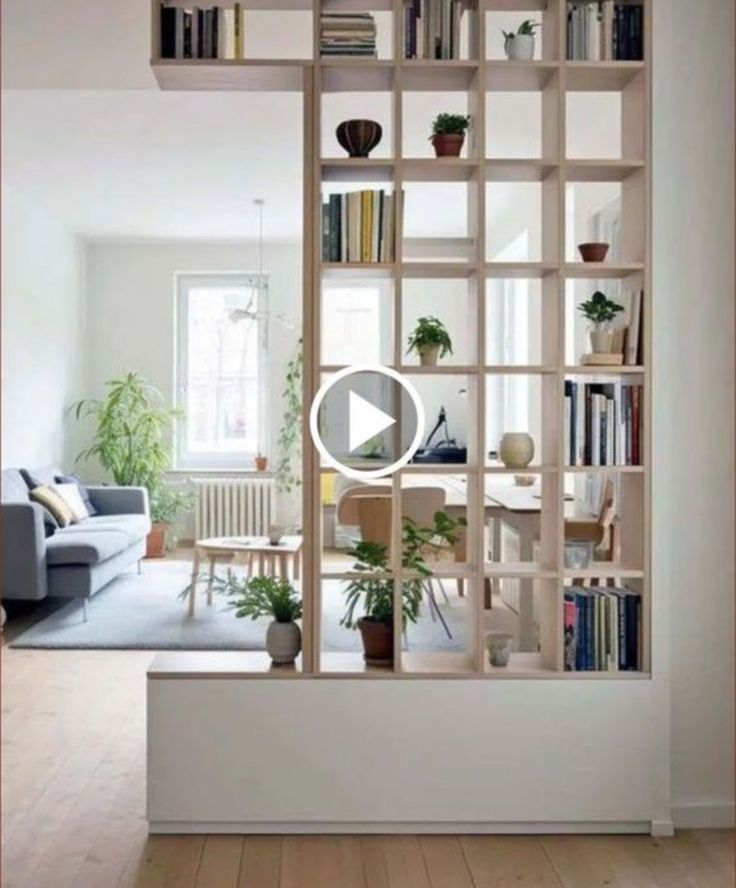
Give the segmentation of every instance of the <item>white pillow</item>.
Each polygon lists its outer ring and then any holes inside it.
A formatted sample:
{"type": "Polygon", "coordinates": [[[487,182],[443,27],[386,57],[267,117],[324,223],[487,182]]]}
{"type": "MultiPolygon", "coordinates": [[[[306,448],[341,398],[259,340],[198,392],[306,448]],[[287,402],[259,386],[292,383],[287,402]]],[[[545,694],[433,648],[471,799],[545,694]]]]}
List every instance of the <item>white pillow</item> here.
{"type": "Polygon", "coordinates": [[[89,517],[89,513],[81,497],[78,486],[74,483],[62,483],[54,485],[54,489],[64,501],[73,514],[76,521],[81,521],[89,517]]]}

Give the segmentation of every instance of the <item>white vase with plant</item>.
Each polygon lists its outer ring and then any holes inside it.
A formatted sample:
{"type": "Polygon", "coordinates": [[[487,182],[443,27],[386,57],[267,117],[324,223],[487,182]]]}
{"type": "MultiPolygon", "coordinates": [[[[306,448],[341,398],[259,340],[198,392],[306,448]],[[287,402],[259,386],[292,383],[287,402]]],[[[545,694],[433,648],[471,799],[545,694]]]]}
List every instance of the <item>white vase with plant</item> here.
{"type": "Polygon", "coordinates": [[[504,47],[508,60],[521,61],[531,61],[534,57],[534,51],[535,45],[534,30],[540,26],[540,23],[529,20],[524,20],[519,27],[516,32],[510,31],[502,31],[504,38],[504,47]]]}
{"type": "Polygon", "coordinates": [[[442,322],[435,317],[428,316],[419,318],[415,327],[408,339],[407,355],[414,351],[418,355],[422,366],[435,366],[440,358],[453,353],[451,339],[447,330],[442,322]]]}
{"type": "Polygon", "coordinates": [[[592,351],[596,354],[609,354],[612,350],[615,333],[612,325],[617,315],[624,310],[623,306],[609,299],[600,291],[596,291],[590,299],[580,304],[578,309],[591,325],[590,336],[592,351]]]}

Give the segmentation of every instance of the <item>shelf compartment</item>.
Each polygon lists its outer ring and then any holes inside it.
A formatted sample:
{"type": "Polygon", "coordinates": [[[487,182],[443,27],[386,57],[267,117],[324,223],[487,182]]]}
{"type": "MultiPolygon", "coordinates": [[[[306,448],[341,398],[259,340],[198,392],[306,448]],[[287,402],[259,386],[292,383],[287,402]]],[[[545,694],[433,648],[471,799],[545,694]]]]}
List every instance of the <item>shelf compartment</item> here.
{"type": "Polygon", "coordinates": [[[396,263],[368,263],[332,262],[321,262],[322,277],[329,278],[342,278],[369,277],[388,278],[392,276],[396,268],[396,263]]]}
{"type": "Polygon", "coordinates": [[[559,63],[546,61],[528,61],[488,60],[485,65],[485,89],[490,92],[539,91],[544,90],[559,69],[559,63]]]}
{"type": "Polygon", "coordinates": [[[486,181],[495,182],[541,182],[556,171],[557,166],[556,162],[539,159],[508,159],[494,158],[485,160],[486,181]]]}
{"type": "Polygon", "coordinates": [[[489,278],[517,278],[530,279],[544,277],[557,273],[558,267],[555,262],[508,262],[501,261],[486,263],[484,267],[484,275],[489,278]]]}
{"type": "Polygon", "coordinates": [[[567,61],[563,62],[566,78],[566,89],[570,91],[620,91],[630,84],[632,80],[644,71],[644,63],[639,61],[602,61],[598,62],[580,61],[567,61]]]}
{"type": "Polygon", "coordinates": [[[302,92],[306,73],[313,64],[308,60],[273,60],[257,59],[235,60],[171,59],[154,59],[150,64],[161,90],[254,91],[302,92]]]}
{"type": "Polygon", "coordinates": [[[401,276],[405,279],[466,279],[477,273],[477,268],[468,263],[464,264],[457,262],[403,262],[400,266],[401,276]]]}
{"type": "Polygon", "coordinates": [[[535,562],[491,562],[484,563],[484,575],[489,578],[501,578],[558,579],[558,574],[553,568],[546,568],[535,562]]]}
{"type": "Polygon", "coordinates": [[[403,90],[413,92],[466,92],[471,88],[473,80],[479,69],[478,61],[460,60],[402,60],[401,65],[403,90]]]}
{"type": "Polygon", "coordinates": [[[392,61],[380,59],[369,59],[337,58],[319,58],[318,64],[321,71],[322,93],[345,92],[389,92],[393,89],[394,75],[394,66],[392,61]]]}
{"type": "Polygon", "coordinates": [[[468,158],[409,158],[401,161],[401,170],[404,181],[417,182],[469,182],[479,170],[479,165],[475,160],[468,158]]]}
{"type": "Polygon", "coordinates": [[[424,652],[410,650],[401,652],[401,674],[411,673],[424,675],[457,677],[475,673],[471,657],[462,652],[448,652],[440,651],[424,652]]]}
{"type": "Polygon", "coordinates": [[[565,165],[565,175],[567,180],[577,182],[622,182],[634,173],[644,169],[645,165],[643,160],[591,159],[589,160],[566,160],[565,165]]]}

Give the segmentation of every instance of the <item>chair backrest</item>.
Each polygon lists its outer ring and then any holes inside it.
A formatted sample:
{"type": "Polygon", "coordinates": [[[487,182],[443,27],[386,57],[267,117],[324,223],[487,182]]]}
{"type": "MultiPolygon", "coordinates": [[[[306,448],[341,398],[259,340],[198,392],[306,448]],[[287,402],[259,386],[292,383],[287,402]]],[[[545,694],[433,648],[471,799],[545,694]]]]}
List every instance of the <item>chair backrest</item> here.
{"type": "Polygon", "coordinates": [[[381,485],[377,484],[373,485],[359,483],[349,487],[341,493],[336,505],[336,520],[339,525],[355,526],[359,525],[359,518],[356,498],[370,496],[385,496],[390,494],[391,488],[386,484],[381,485]]]}
{"type": "Polygon", "coordinates": [[[614,482],[608,477],[604,484],[601,499],[601,504],[598,517],[598,524],[602,531],[606,531],[612,524],[616,515],[615,494],[614,482]]]}
{"type": "Polygon", "coordinates": [[[424,527],[433,525],[435,512],[444,510],[446,499],[446,491],[440,487],[426,486],[428,487],[412,487],[403,489],[401,498],[402,510],[402,517],[409,518],[419,525],[424,527]]]}
{"type": "Polygon", "coordinates": [[[378,543],[386,546],[390,553],[391,548],[391,528],[392,498],[390,493],[381,495],[375,496],[368,495],[358,496],[353,499],[357,509],[358,519],[362,541],[378,543]]]}

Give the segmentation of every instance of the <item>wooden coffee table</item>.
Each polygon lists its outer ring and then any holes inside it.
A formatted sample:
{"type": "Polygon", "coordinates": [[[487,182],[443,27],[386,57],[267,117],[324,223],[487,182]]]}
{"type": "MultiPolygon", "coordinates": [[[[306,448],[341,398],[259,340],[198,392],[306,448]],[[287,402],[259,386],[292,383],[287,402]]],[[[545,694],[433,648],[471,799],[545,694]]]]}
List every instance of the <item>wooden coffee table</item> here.
{"type": "Polygon", "coordinates": [[[234,560],[245,564],[249,578],[253,575],[256,558],[258,575],[280,576],[282,580],[289,580],[289,562],[292,561],[293,579],[299,579],[301,550],[303,539],[301,535],[283,536],[278,545],[271,545],[266,537],[224,537],[199,540],[195,543],[189,599],[188,612],[190,616],[194,615],[196,591],[202,562],[206,559],[208,563],[207,594],[207,604],[212,605],[213,581],[218,559],[230,562],[234,560]]]}

